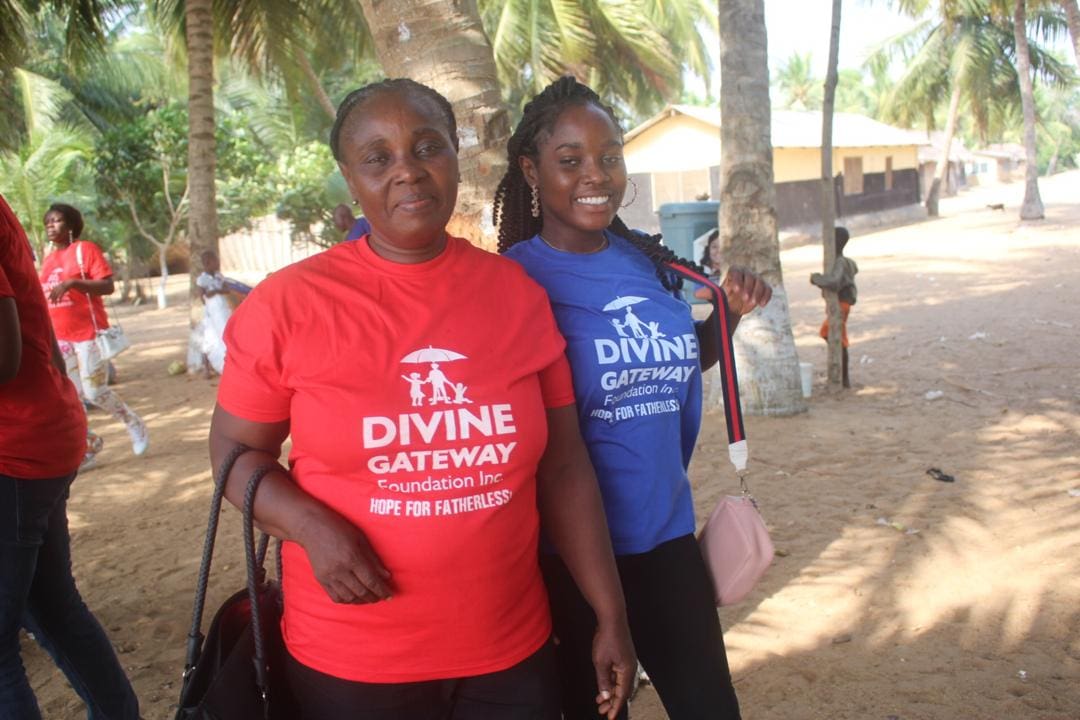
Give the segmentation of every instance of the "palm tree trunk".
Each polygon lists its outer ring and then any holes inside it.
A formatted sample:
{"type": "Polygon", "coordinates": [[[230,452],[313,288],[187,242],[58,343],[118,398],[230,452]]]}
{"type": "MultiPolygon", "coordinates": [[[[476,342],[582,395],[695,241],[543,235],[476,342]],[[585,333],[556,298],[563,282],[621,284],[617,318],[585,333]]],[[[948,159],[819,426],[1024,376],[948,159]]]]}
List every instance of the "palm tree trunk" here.
{"type": "Polygon", "coordinates": [[[189,124],[188,179],[190,191],[190,207],[188,219],[188,238],[190,249],[190,319],[192,327],[201,319],[202,304],[193,301],[199,297],[195,280],[202,271],[201,254],[207,250],[217,251],[217,226],[215,180],[216,153],[213,96],[213,49],[212,0],[186,0],[185,7],[189,86],[189,124]]]}
{"type": "Polygon", "coordinates": [[[1024,125],[1024,144],[1026,153],[1025,174],[1025,192],[1020,214],[1021,220],[1032,220],[1044,218],[1044,208],[1039,192],[1036,144],[1035,111],[1029,49],[1026,32],[1026,7],[1025,0],[1016,0],[1014,16],[1014,30],[1017,59],[1017,71],[1020,83],[1024,125]]]}
{"type": "MultiPolygon", "coordinates": [[[[830,273],[836,260],[835,231],[835,188],[833,176],[832,141],[833,119],[836,87],[838,82],[837,65],[841,15],[841,0],[833,0],[829,57],[824,89],[822,121],[822,174],[821,178],[822,220],[823,272],[830,273]]],[[[826,314],[829,324],[827,343],[827,377],[830,385],[842,385],[842,319],[837,292],[824,289],[823,294],[826,301],[826,314]]]]}
{"type": "Polygon", "coordinates": [[[325,111],[332,120],[336,118],[336,109],[320,80],[315,72],[305,51],[299,50],[296,54],[296,59],[315,94],[320,107],[325,111]]]}
{"type": "Polygon", "coordinates": [[[1070,34],[1073,44],[1077,64],[1080,65],[1080,7],[1077,0],[1060,0],[1060,4],[1065,8],[1067,15],[1067,20],[1070,34]]]}
{"type": "Polygon", "coordinates": [[[942,155],[935,172],[935,176],[925,202],[929,216],[936,218],[939,214],[938,203],[942,186],[946,179],[948,173],[951,144],[954,138],[958,117],[959,105],[961,94],[961,84],[958,78],[953,77],[952,82],[952,91],[943,142],[942,155]]]}
{"type": "Polygon", "coordinates": [[[721,190],[719,224],[725,264],[745,266],[762,275],[775,288],[771,303],[742,319],[735,337],[741,394],[745,412],[768,415],[787,415],[806,411],[780,264],[771,136],[771,121],[764,0],[719,0],[721,92],[721,190]]]}
{"type": "Polygon", "coordinates": [[[451,102],[458,122],[460,181],[457,209],[448,226],[450,232],[489,249],[496,245],[490,209],[495,189],[506,168],[506,143],[510,134],[509,116],[502,102],[491,44],[484,32],[474,0],[359,0],[370,29],[377,56],[387,77],[408,77],[438,90],[451,102]]]}

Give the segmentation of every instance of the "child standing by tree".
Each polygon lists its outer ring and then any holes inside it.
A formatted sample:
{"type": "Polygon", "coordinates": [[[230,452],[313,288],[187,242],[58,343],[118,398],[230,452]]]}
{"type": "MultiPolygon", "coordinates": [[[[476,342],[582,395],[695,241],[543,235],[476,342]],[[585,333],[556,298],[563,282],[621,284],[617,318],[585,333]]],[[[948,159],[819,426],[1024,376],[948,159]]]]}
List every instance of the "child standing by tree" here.
{"type": "MultiPolygon", "coordinates": [[[[837,292],[841,311],[842,323],[841,327],[842,347],[842,386],[850,389],[848,348],[849,342],[846,330],[847,320],[852,306],[857,302],[857,291],[854,278],[858,271],[856,263],[842,254],[850,235],[846,227],[838,226],[835,230],[835,241],[836,257],[832,268],[828,274],[813,273],[810,278],[811,283],[823,289],[837,292]]],[[[820,330],[820,336],[827,341],[829,326],[827,318],[820,330]]]]}

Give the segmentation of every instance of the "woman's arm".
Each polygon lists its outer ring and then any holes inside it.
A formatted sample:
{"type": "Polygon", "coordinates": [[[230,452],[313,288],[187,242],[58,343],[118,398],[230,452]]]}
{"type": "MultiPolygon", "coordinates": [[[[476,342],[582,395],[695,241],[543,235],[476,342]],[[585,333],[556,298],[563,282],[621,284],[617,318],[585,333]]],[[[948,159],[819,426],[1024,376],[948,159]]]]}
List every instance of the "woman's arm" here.
{"type": "Polygon", "coordinates": [[[99,279],[91,279],[75,278],[64,280],[59,283],[50,290],[49,297],[51,302],[56,303],[70,290],[75,290],[90,295],[104,296],[112,294],[115,288],[112,276],[99,279]]]}
{"type": "Polygon", "coordinates": [[[225,496],[235,506],[242,507],[247,481],[255,469],[264,465],[276,465],[278,469],[267,474],[262,481],[255,499],[254,516],[260,528],[270,534],[299,544],[306,552],[317,579],[334,602],[363,604],[389,599],[392,593],[388,583],[390,575],[371,547],[362,531],[335,511],[302,490],[294,483],[286,470],[278,464],[282,444],[289,434],[289,422],[265,423],[249,421],[228,413],[220,405],[215,407],[211,424],[209,441],[212,466],[217,469],[229,451],[239,443],[252,449],[237,460],[225,486],[225,496]]]}
{"type": "Polygon", "coordinates": [[[582,593],[595,612],[598,624],[593,646],[593,660],[601,696],[597,698],[600,712],[614,719],[623,703],[628,701],[637,664],[627,623],[625,604],[620,585],[597,481],[579,430],[576,405],[547,410],[549,434],[548,444],[537,471],[539,509],[544,529],[562,558],[582,593]]]}
{"type": "MultiPolygon", "coordinates": [[[[772,287],[759,276],[748,269],[732,266],[721,285],[728,300],[728,331],[733,335],[742,317],[757,307],[764,307],[770,301],[772,294],[772,287]]],[[[703,370],[709,369],[717,362],[719,350],[716,335],[713,331],[715,309],[704,322],[697,324],[696,329],[699,342],[701,366],[703,370]]]]}

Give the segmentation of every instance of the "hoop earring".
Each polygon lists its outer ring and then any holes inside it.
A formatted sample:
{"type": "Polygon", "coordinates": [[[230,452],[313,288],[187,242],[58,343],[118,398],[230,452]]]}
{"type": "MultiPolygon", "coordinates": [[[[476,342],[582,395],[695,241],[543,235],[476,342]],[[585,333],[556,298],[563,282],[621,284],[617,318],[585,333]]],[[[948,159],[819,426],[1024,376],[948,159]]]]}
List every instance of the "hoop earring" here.
{"type": "Polygon", "coordinates": [[[636,184],[631,178],[627,178],[633,190],[633,194],[630,200],[621,206],[621,208],[626,208],[633,204],[636,199],[638,192],[638,188],[636,184]]]}
{"type": "Polygon", "coordinates": [[[536,186],[531,186],[531,216],[534,218],[539,218],[541,214],[538,187],[536,186]]]}

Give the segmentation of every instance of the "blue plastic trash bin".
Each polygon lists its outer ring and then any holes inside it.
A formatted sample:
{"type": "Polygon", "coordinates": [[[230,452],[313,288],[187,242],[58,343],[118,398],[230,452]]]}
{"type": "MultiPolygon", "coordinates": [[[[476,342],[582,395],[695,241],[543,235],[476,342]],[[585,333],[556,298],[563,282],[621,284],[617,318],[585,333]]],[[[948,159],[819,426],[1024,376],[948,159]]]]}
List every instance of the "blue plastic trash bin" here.
{"type": "MultiPolygon", "coordinates": [[[[710,232],[718,226],[718,212],[720,203],[716,201],[696,201],[698,202],[666,203],[661,205],[658,211],[661,231],[665,244],[680,256],[695,262],[700,261],[700,251],[695,251],[694,244],[695,239],[710,232]]],[[[695,298],[693,293],[697,286],[691,286],[688,282],[683,292],[688,302],[701,303],[706,301],[695,298]]]]}

